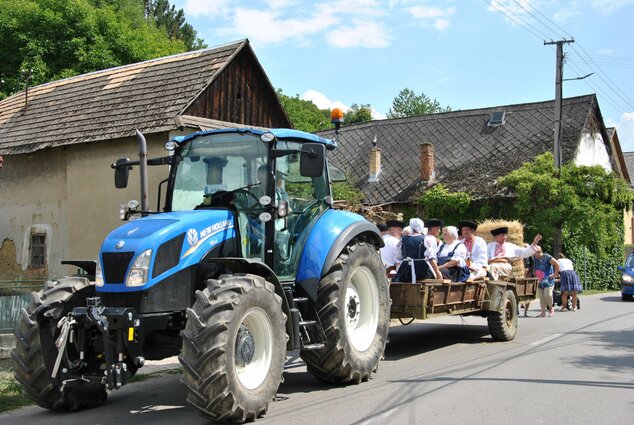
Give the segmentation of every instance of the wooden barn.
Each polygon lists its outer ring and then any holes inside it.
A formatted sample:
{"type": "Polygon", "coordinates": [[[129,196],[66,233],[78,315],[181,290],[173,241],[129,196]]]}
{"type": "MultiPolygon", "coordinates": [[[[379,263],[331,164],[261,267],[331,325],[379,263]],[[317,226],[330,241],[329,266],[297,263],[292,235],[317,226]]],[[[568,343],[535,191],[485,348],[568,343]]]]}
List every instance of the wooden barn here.
{"type": "MultiPolygon", "coordinates": [[[[0,171],[0,278],[20,276],[59,276],[71,271],[60,265],[62,259],[96,259],[101,242],[108,232],[120,224],[118,216],[119,205],[139,197],[138,172],[132,172],[128,189],[116,190],[113,183],[113,171],[110,166],[119,157],[138,157],[135,130],[140,130],[147,138],[149,157],[165,155],[164,143],[174,136],[200,130],[240,125],[263,127],[292,127],[290,122],[270,82],[247,40],[77,76],[29,88],[0,102],[0,153],[5,161],[0,171]]],[[[167,167],[149,167],[149,205],[157,208],[158,184],[167,177],[167,167]]]]}

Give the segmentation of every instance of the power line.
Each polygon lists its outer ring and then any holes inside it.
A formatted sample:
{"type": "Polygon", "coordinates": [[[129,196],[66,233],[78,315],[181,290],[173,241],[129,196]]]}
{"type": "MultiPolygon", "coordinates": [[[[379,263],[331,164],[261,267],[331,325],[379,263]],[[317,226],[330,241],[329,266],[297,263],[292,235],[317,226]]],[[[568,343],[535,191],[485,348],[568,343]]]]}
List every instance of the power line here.
{"type": "Polygon", "coordinates": [[[510,9],[501,3],[497,0],[494,0],[490,2],[487,0],[481,0],[488,6],[492,8],[496,11],[500,13],[513,22],[530,33],[534,36],[543,41],[550,38],[542,32],[534,27],[529,23],[510,9]],[[500,9],[501,7],[508,11],[512,16],[511,16],[500,9]],[[526,25],[523,25],[517,21],[519,20],[526,25]]]}

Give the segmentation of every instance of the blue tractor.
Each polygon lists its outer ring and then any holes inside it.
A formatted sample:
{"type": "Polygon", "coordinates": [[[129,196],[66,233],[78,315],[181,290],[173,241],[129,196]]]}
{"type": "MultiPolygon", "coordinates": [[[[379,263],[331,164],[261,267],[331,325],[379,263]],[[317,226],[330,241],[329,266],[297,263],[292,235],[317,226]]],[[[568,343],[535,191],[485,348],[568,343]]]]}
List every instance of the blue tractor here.
{"type": "MultiPolygon", "coordinates": [[[[116,187],[125,187],[133,164],[141,167],[142,203],[132,201],[120,211],[127,222],[110,233],[103,243],[97,262],[69,262],[83,266],[94,278],[69,277],[48,282],[23,312],[16,334],[17,345],[12,354],[16,364],[15,374],[25,394],[42,407],[55,410],[76,410],[105,403],[108,392],[124,385],[147,360],[179,355],[189,402],[205,417],[222,422],[244,422],[264,415],[282,380],[287,351],[298,350],[310,373],[322,380],[337,383],[366,381],[376,369],[385,349],[389,325],[390,305],[388,286],[378,250],[383,244],[378,228],[359,215],[332,209],[331,182],[342,177],[342,173],[326,160],[326,152],[336,149],[336,142],[299,131],[284,129],[266,130],[235,128],[195,133],[168,141],[166,157],[148,159],[142,147],[139,162],[123,158],[114,163],[116,187]],[[148,211],[146,165],[169,165],[163,211],[148,211]]],[[[138,133],[141,147],[146,140],[138,133]]]]}

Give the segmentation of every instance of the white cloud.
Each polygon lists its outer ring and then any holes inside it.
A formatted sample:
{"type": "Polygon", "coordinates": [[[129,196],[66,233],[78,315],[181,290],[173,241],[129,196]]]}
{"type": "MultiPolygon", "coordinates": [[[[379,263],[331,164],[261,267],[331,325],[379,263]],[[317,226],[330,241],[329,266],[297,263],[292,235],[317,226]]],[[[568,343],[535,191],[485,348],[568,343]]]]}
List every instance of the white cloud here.
{"type": "MultiPolygon", "coordinates": [[[[331,110],[334,108],[338,108],[343,109],[344,113],[349,111],[351,108],[340,101],[332,101],[324,94],[318,91],[312,89],[305,92],[300,97],[300,99],[310,101],[314,103],[318,108],[323,109],[331,110]]],[[[376,120],[385,119],[386,115],[376,110],[372,109],[372,118],[376,120]]]]}
{"type": "Polygon", "coordinates": [[[337,23],[338,19],[330,13],[318,11],[312,16],[305,19],[291,18],[285,19],[280,16],[280,12],[274,11],[263,11],[245,8],[237,8],[234,13],[233,26],[222,29],[220,33],[229,34],[236,33],[249,38],[255,43],[268,44],[279,44],[290,40],[302,44],[308,44],[308,36],[320,32],[337,23]]]}
{"type": "Polygon", "coordinates": [[[630,152],[634,151],[634,112],[629,112],[621,114],[619,121],[615,123],[615,122],[609,119],[606,120],[606,127],[616,127],[621,147],[624,152],[630,152]]]}
{"type": "Polygon", "coordinates": [[[226,15],[230,6],[227,6],[231,3],[230,0],[186,0],[183,7],[186,14],[196,17],[201,16],[217,17],[217,15],[226,15]]]}
{"type": "Polygon", "coordinates": [[[597,53],[600,55],[613,55],[615,52],[615,50],[610,48],[601,48],[603,49],[599,49],[597,53]]]}
{"type": "Polygon", "coordinates": [[[333,101],[329,99],[326,95],[318,91],[310,89],[303,93],[299,98],[303,100],[307,100],[312,102],[320,109],[325,109],[330,110],[337,107],[342,109],[345,112],[351,109],[340,101],[333,101]]]}
{"type": "Polygon", "coordinates": [[[326,35],[326,41],[335,47],[342,48],[362,47],[371,48],[380,48],[389,46],[390,42],[389,36],[385,28],[380,22],[353,20],[353,26],[343,26],[330,31],[326,35]]]}
{"type": "Polygon", "coordinates": [[[601,13],[605,15],[608,15],[617,11],[627,5],[634,4],[634,0],[592,0],[591,2],[593,7],[596,11],[601,13]]]}
{"type": "Polygon", "coordinates": [[[440,31],[447,30],[450,26],[450,22],[449,17],[455,14],[455,7],[443,8],[432,6],[413,6],[406,9],[412,17],[420,22],[425,26],[430,26],[440,31]]]}

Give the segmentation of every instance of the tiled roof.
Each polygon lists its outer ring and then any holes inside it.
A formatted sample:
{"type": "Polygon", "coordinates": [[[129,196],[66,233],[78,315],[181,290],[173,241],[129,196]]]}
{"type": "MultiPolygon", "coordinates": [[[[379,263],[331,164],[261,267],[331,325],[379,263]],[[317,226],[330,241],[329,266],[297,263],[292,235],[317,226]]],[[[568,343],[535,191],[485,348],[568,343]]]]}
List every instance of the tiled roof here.
{"type": "Polygon", "coordinates": [[[634,152],[623,152],[624,161],[628,172],[630,175],[634,175],[634,152]]]}
{"type": "MultiPolygon", "coordinates": [[[[345,126],[341,128],[337,149],[332,156],[333,162],[345,170],[350,181],[365,192],[367,203],[376,204],[408,202],[423,191],[429,184],[420,180],[420,144],[430,143],[434,146],[435,160],[435,183],[442,183],[452,191],[466,191],[476,198],[505,196],[503,190],[497,183],[497,178],[519,167],[539,154],[553,149],[554,101],[500,106],[479,109],[457,111],[403,118],[382,120],[345,126]],[[374,139],[382,155],[382,170],[378,182],[368,182],[369,154],[374,139]],[[487,126],[492,112],[505,111],[505,124],[495,127],[487,126]]],[[[575,154],[581,133],[594,113],[600,118],[595,94],[563,99],[563,162],[571,160],[575,154]]],[[[333,130],[318,133],[325,137],[334,137],[333,130]]]]}
{"type": "Polygon", "coordinates": [[[33,87],[28,89],[28,107],[25,113],[25,93],[21,92],[0,101],[0,154],[13,154],[26,153],[52,146],[60,146],[133,136],[135,128],[145,133],[168,131],[174,128],[174,117],[180,113],[213,81],[216,76],[249,41],[243,40],[203,50],[175,55],[77,76],[33,87]]]}

